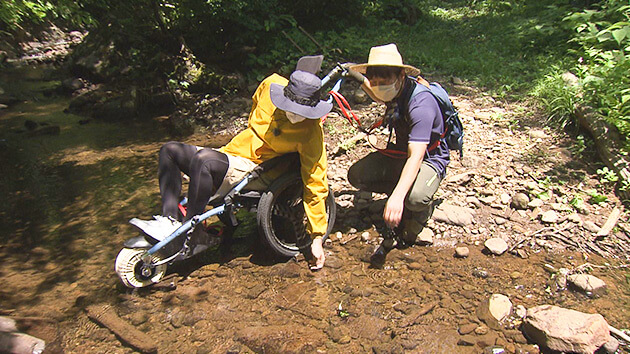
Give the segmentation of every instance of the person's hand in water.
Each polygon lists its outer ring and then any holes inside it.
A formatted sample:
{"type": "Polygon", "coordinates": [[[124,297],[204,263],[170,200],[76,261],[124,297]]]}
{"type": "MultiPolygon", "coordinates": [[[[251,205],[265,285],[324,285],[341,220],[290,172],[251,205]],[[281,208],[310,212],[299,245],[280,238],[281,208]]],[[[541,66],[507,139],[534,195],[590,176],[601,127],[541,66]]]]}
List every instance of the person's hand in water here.
{"type": "Polygon", "coordinates": [[[318,270],[323,268],[325,261],[325,253],[323,249],[323,239],[320,237],[316,237],[312,242],[311,246],[311,250],[313,258],[309,264],[311,270],[318,270]]]}

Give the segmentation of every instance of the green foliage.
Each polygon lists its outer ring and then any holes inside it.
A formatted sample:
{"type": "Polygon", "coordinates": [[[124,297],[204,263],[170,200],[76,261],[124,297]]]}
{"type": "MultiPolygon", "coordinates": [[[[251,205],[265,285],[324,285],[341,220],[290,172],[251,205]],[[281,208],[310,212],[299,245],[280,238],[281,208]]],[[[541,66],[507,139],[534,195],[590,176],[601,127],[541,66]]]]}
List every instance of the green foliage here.
{"type": "Polygon", "coordinates": [[[615,172],[615,171],[608,169],[608,167],[604,167],[602,168],[597,170],[597,173],[600,177],[600,183],[606,184],[611,185],[609,184],[615,185],[619,178],[615,172]]]}
{"type": "Polygon", "coordinates": [[[87,13],[83,11],[80,4],[75,1],[69,0],[4,0],[0,2],[0,30],[14,30],[21,27],[24,23],[40,23],[46,20],[58,20],[80,26],[91,24],[92,20],[87,13]]]}
{"type": "Polygon", "coordinates": [[[604,195],[600,194],[596,191],[594,190],[592,190],[588,192],[589,197],[590,195],[589,203],[594,204],[600,204],[605,202],[609,199],[604,195]]]}
{"type": "Polygon", "coordinates": [[[575,29],[576,36],[572,41],[580,46],[574,51],[580,58],[579,71],[583,80],[585,100],[617,128],[627,141],[626,151],[630,151],[630,87],[630,32],[630,5],[627,0],[607,0],[602,2],[598,8],[574,13],[566,17],[566,21],[575,29]]]}
{"type": "Polygon", "coordinates": [[[556,126],[564,128],[574,121],[574,114],[576,106],[581,97],[577,83],[573,84],[569,83],[563,78],[563,74],[561,70],[554,68],[554,72],[546,75],[543,79],[538,81],[531,93],[540,100],[547,111],[548,115],[548,122],[556,126]]]}
{"type": "Polygon", "coordinates": [[[26,20],[34,22],[41,22],[46,16],[48,11],[52,10],[52,4],[47,1],[37,0],[33,1],[9,0],[0,2],[0,21],[9,29],[15,29],[21,23],[26,20]]]}

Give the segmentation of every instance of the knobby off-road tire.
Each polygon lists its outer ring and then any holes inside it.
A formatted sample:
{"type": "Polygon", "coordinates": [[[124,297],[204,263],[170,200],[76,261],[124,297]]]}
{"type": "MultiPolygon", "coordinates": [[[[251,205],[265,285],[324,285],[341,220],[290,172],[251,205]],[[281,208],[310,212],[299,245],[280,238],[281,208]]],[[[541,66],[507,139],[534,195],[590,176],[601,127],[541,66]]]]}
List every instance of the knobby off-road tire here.
{"type": "MultiPolygon", "coordinates": [[[[259,231],[266,244],[277,254],[286,257],[293,257],[299,253],[297,242],[298,237],[306,237],[306,217],[302,201],[303,189],[300,173],[291,173],[282,176],[275,180],[261,197],[258,206],[257,220],[259,231]]],[[[336,214],[336,206],[333,193],[329,188],[329,194],[326,200],[326,208],[328,220],[328,227],[323,237],[324,241],[327,239],[334,225],[336,214]]]]}
{"type": "MultiPolygon", "coordinates": [[[[153,268],[149,276],[142,275],[141,270],[142,262],[141,257],[146,250],[142,249],[123,248],[119,253],[116,259],[115,266],[115,270],[124,285],[130,288],[139,288],[148,286],[159,282],[165,274],[167,269],[166,263],[153,268]]],[[[156,255],[153,255],[153,261],[159,261],[160,257],[156,255]]]]}

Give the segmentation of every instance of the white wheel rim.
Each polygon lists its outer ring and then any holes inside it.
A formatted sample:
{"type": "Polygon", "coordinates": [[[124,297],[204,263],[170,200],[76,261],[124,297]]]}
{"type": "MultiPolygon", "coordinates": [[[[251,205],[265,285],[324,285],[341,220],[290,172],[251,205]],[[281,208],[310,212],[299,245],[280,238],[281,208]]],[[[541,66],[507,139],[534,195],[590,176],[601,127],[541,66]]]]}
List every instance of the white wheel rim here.
{"type": "MultiPolygon", "coordinates": [[[[159,282],[166,272],[167,265],[163,264],[155,267],[152,275],[147,278],[139,278],[136,272],[136,267],[139,262],[142,262],[141,257],[145,250],[141,249],[135,249],[123,248],[119,253],[116,259],[115,266],[115,270],[124,285],[130,288],[138,288],[147,286],[159,282]]],[[[156,255],[152,256],[153,261],[158,261],[161,259],[156,255]]]]}

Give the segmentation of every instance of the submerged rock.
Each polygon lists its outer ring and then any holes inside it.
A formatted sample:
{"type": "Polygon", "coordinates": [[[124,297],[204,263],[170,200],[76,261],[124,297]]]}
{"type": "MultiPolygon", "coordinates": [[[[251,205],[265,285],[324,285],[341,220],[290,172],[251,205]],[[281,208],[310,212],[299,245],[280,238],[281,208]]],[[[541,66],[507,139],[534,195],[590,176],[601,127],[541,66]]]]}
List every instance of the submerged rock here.
{"type": "Polygon", "coordinates": [[[594,276],[586,274],[573,274],[566,277],[571,285],[579,290],[583,291],[587,293],[587,295],[594,295],[599,296],[606,292],[606,285],[604,281],[594,276]]]}
{"type": "Polygon", "coordinates": [[[477,309],[476,313],[478,318],[491,328],[495,330],[500,330],[500,323],[506,319],[512,313],[512,304],[507,296],[500,294],[494,294],[487,300],[481,302],[477,309]]]}
{"type": "Polygon", "coordinates": [[[469,253],[469,251],[468,247],[457,247],[455,250],[455,256],[459,258],[464,258],[468,257],[469,253]]]}

